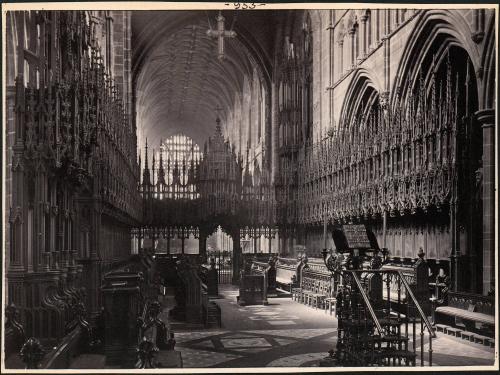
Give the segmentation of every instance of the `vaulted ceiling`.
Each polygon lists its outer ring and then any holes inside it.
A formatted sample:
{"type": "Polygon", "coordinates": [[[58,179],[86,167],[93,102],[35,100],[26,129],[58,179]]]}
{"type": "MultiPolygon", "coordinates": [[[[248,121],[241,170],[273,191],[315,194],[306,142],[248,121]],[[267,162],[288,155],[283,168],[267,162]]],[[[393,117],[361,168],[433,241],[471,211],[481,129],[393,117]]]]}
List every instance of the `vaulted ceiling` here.
{"type": "Polygon", "coordinates": [[[229,109],[233,107],[236,95],[242,91],[244,76],[251,77],[255,67],[265,82],[270,83],[271,59],[274,39],[276,15],[274,11],[238,12],[226,11],[222,13],[225,18],[225,29],[233,29],[238,35],[233,39],[225,38],[225,60],[219,61],[217,57],[217,40],[208,36],[206,31],[210,28],[215,29],[217,12],[213,11],[134,11],[132,18],[132,40],[134,84],[136,92],[136,108],[139,131],[154,146],[158,145],[159,138],[164,138],[177,133],[183,133],[202,143],[215,129],[216,108],[221,108],[220,115],[224,122],[229,109]]]}

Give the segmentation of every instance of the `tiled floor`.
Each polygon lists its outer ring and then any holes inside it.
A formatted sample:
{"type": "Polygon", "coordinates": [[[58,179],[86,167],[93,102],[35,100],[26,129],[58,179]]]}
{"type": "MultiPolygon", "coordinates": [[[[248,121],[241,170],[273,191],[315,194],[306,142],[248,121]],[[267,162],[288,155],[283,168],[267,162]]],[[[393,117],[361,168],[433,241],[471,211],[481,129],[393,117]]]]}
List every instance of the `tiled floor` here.
{"type": "MultiPolygon", "coordinates": [[[[302,346],[307,341],[319,336],[329,337],[335,334],[336,328],[328,329],[276,330],[248,331],[234,331],[216,332],[211,336],[201,335],[197,337],[194,332],[180,332],[176,334],[177,344],[176,349],[181,351],[184,367],[262,367],[270,365],[275,366],[282,366],[287,361],[282,357],[287,357],[289,352],[295,352],[298,345],[302,346]]],[[[324,358],[329,347],[329,343],[319,341],[320,345],[325,349],[319,349],[314,358],[324,358]]],[[[298,357],[311,361],[310,355],[297,354],[293,357],[298,357]]],[[[293,360],[297,362],[297,358],[293,360]]]]}
{"type": "MultiPolygon", "coordinates": [[[[220,288],[223,298],[215,300],[221,308],[223,325],[221,329],[176,331],[177,350],[181,351],[184,368],[231,367],[237,368],[248,367],[316,367],[321,359],[327,356],[327,351],[336,345],[337,319],[321,310],[316,310],[293,301],[289,298],[270,298],[268,306],[239,306],[236,302],[237,290],[230,286],[220,288]]],[[[494,350],[480,344],[469,343],[439,332],[438,337],[432,341],[434,366],[472,366],[493,364],[495,356],[494,350]]],[[[424,362],[428,360],[427,350],[429,343],[425,340],[425,349],[424,362]]]]}

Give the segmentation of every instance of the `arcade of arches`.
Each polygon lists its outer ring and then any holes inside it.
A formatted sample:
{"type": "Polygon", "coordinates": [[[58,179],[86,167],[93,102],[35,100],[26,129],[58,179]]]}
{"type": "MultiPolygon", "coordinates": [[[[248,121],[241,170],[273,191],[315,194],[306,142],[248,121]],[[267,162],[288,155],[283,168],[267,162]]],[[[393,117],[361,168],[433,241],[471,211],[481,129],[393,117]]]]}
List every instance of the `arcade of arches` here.
{"type": "MultiPolygon", "coordinates": [[[[338,303],[337,274],[380,261],[396,275],[414,272],[408,279],[418,300],[419,266],[426,263],[422,310],[433,326],[441,315],[450,331],[460,329],[483,339],[462,341],[459,334],[436,333],[434,362],[443,365],[489,364],[493,359],[486,324],[494,313],[481,310],[495,296],[495,203],[496,9],[375,9],[336,10],[180,11],[6,11],[5,140],[5,298],[9,334],[36,338],[41,346],[56,346],[76,331],[88,332],[88,346],[99,341],[106,358],[100,368],[117,368],[109,335],[111,320],[115,329],[135,329],[128,317],[118,319],[120,303],[138,309],[153,290],[159,290],[163,309],[159,316],[171,322],[185,367],[250,367],[259,347],[259,366],[316,366],[335,344],[348,337],[341,313],[332,315],[331,303],[338,303]],[[261,276],[270,288],[256,311],[242,306],[248,282],[261,276]],[[361,226],[368,236],[370,251],[348,249],[335,235],[361,226]],[[117,303],[115,292],[133,279],[141,297],[117,303]],[[221,327],[211,339],[199,325],[222,311],[221,327]],[[445,349],[452,344],[473,351],[469,362],[459,361],[445,349]],[[203,300],[204,290],[213,281],[218,285],[217,299],[203,300]],[[322,290],[322,276],[330,280],[322,290]],[[452,305],[461,298],[463,307],[452,305]]],[[[368,359],[334,354],[327,363],[371,363],[368,359]]],[[[377,310],[371,288],[365,300],[377,310]]],[[[146,358],[151,353],[139,344],[137,351],[146,358]]],[[[60,366],[46,359],[34,366],[60,366]]],[[[175,357],[161,357],[164,364],[175,361],[175,357]]],[[[355,285],[372,285],[369,277],[355,285]]],[[[138,361],[145,368],[154,362],[138,361]]],[[[380,359],[377,365],[392,364],[380,359]]]]}

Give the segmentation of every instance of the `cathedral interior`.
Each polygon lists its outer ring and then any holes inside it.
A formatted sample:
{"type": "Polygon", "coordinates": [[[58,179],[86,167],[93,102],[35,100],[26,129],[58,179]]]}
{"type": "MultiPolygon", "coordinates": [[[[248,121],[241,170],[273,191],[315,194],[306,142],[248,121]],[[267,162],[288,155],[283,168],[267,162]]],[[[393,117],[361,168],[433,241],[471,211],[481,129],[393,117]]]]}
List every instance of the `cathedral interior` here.
{"type": "Polygon", "coordinates": [[[496,323],[496,174],[495,151],[497,6],[452,9],[371,8],[367,9],[276,9],[261,3],[232,3],[220,10],[3,10],[4,33],[4,269],[2,370],[71,369],[252,368],[367,367],[498,366],[498,327],[496,323]]]}

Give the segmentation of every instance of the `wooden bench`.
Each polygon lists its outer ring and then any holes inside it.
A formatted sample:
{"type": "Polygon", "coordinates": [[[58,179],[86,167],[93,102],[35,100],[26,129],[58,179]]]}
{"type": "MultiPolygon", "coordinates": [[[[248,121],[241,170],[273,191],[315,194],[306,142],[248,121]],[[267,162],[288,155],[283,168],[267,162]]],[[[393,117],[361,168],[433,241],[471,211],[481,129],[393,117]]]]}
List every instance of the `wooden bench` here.
{"type": "Polygon", "coordinates": [[[334,298],[333,293],[333,280],[331,274],[322,261],[309,260],[308,264],[302,268],[300,278],[301,282],[300,287],[295,291],[294,295],[296,300],[309,306],[313,306],[316,308],[326,308],[326,300],[329,299],[334,298]]]}
{"type": "MultiPolygon", "coordinates": [[[[411,290],[425,313],[429,315],[431,311],[429,285],[429,268],[427,262],[422,259],[414,260],[396,261],[388,262],[381,267],[381,270],[400,271],[409,285],[411,290]]],[[[409,297],[403,284],[399,285],[399,278],[394,275],[390,277],[389,294],[389,298],[394,309],[399,309],[404,307],[409,297]]],[[[387,286],[385,279],[383,282],[383,299],[387,301],[388,297],[387,286]]]]}
{"type": "MultiPolygon", "coordinates": [[[[448,293],[448,305],[437,307],[435,312],[437,322],[442,323],[450,324],[456,327],[460,327],[464,331],[485,334],[485,336],[492,336],[495,322],[495,311],[494,298],[470,293],[450,291],[448,293]]],[[[474,335],[474,341],[476,337],[482,335],[474,335]]]]}
{"type": "Polygon", "coordinates": [[[304,263],[296,259],[290,258],[285,258],[279,257],[276,262],[275,268],[276,270],[276,286],[283,291],[288,293],[292,293],[292,289],[300,287],[300,273],[304,263]]]}

